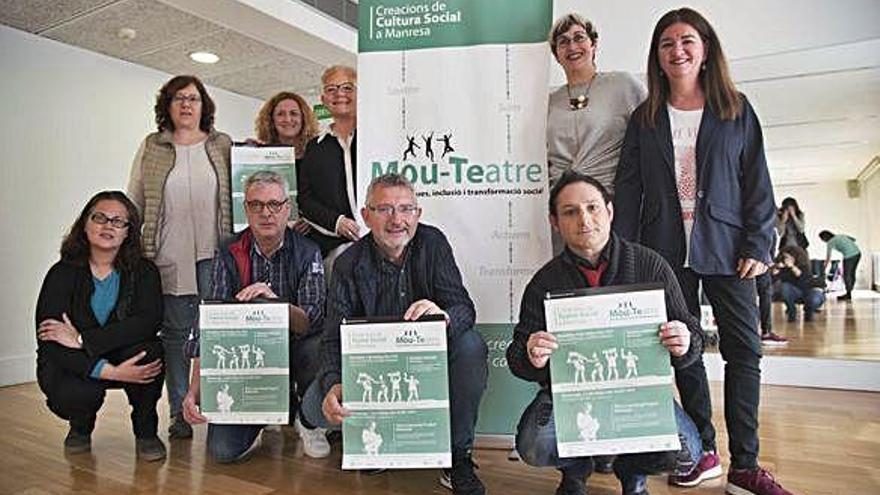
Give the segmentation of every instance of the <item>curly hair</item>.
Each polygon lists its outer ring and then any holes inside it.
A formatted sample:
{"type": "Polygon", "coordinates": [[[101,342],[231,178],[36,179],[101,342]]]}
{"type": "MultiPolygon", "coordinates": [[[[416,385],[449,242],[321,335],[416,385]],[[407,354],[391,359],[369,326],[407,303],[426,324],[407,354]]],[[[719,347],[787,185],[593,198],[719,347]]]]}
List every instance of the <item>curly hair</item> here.
{"type": "Polygon", "coordinates": [[[141,241],[141,218],[137,208],[124,192],[116,190],[107,190],[95,194],[87,203],[64,239],[61,246],[60,253],[62,260],[79,265],[84,265],[88,263],[91,249],[85,230],[85,226],[98,202],[105,200],[116,201],[122,204],[127,211],[129,225],[126,235],[114,261],[114,267],[127,271],[133,270],[143,256],[143,249],[141,241]]]}
{"type": "Polygon", "coordinates": [[[156,125],[159,131],[174,131],[175,127],[170,114],[170,107],[177,92],[191,84],[196,86],[201,98],[201,114],[199,124],[200,130],[207,133],[211,131],[214,123],[215,105],[202,82],[194,75],[179,75],[166,82],[160,89],[156,96],[156,102],[154,108],[156,125]]]}
{"type": "Polygon", "coordinates": [[[295,140],[294,146],[298,155],[304,151],[305,144],[318,134],[319,124],[306,100],[296,93],[284,91],[274,95],[262,105],[255,121],[255,132],[258,140],[269,144],[279,144],[280,140],[273,122],[273,114],[277,105],[285,100],[294,100],[298,105],[302,115],[302,127],[299,134],[295,140]]]}
{"type": "Polygon", "coordinates": [[[706,57],[703,69],[699,72],[700,84],[706,96],[706,105],[722,120],[732,120],[738,117],[742,111],[742,98],[734,84],[718,37],[713,27],[703,16],[694,10],[686,7],[667,12],[658,21],[652,35],[647,65],[648,95],[644,108],[639,115],[639,120],[644,126],[652,128],[656,125],[658,115],[670,96],[670,83],[663,73],[659,63],[659,49],[660,39],[664,31],[670,26],[677,23],[684,23],[696,30],[704,44],[706,57]]]}

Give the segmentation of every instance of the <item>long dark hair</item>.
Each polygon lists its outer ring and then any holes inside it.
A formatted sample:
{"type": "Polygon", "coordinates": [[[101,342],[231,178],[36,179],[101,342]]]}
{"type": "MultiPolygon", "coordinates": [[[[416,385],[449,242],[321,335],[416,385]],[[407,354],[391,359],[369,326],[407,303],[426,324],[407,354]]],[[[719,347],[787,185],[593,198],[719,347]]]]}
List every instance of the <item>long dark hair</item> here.
{"type": "Polygon", "coordinates": [[[703,69],[700,73],[700,84],[706,96],[706,102],[710,109],[722,120],[732,120],[738,117],[742,110],[742,99],[732,80],[719,38],[710,23],[700,14],[694,10],[686,7],[668,12],[660,18],[656,25],[652,36],[647,65],[648,95],[645,105],[639,116],[641,122],[644,126],[654,128],[660,110],[666,104],[670,94],[670,85],[659,64],[659,41],[664,31],[670,26],[676,23],[684,23],[695,29],[699,34],[705,47],[706,55],[703,69]]]}
{"type": "Polygon", "coordinates": [[[803,217],[803,213],[795,199],[791,197],[786,197],[781,204],[781,209],[786,210],[789,206],[793,206],[795,210],[795,214],[799,219],[803,217]]]}
{"type": "Polygon", "coordinates": [[[63,241],[61,246],[60,253],[62,260],[79,265],[84,265],[88,263],[91,248],[85,230],[85,226],[97,203],[104,200],[116,201],[124,205],[127,211],[129,225],[127,229],[127,234],[114,261],[114,268],[127,271],[133,270],[144,254],[141,239],[141,218],[135,205],[122,191],[110,190],[97,193],[89,200],[63,241]]]}
{"type": "Polygon", "coordinates": [[[802,271],[809,273],[811,272],[811,265],[809,256],[805,250],[797,246],[790,246],[783,246],[780,250],[778,260],[782,261],[782,255],[787,254],[793,258],[797,267],[802,271]]]}
{"type": "Polygon", "coordinates": [[[174,97],[178,91],[192,84],[196,86],[201,98],[201,112],[199,124],[199,129],[206,133],[210,132],[213,126],[216,107],[203,84],[196,76],[188,75],[179,75],[166,82],[160,89],[156,97],[156,102],[154,108],[156,125],[159,131],[174,131],[175,129],[169,110],[174,97]]]}

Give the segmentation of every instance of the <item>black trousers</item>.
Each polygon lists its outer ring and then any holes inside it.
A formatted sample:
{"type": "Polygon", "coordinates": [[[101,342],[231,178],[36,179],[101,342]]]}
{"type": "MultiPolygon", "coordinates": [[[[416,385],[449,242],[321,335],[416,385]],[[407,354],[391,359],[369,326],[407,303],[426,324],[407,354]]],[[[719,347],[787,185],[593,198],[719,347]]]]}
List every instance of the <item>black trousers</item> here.
{"type": "MultiPolygon", "coordinates": [[[[46,396],[49,409],[59,417],[70,422],[72,427],[80,433],[88,434],[94,429],[97,413],[103,404],[107,389],[123,389],[132,408],[131,421],[136,438],[151,438],[157,435],[158,419],[156,405],[161,396],[164,372],[159,374],[153,381],[147,384],[127,383],[86,378],[62,368],[51,362],[39,362],[37,372],[39,386],[46,396]]],[[[145,364],[163,356],[162,344],[158,339],[138,344],[103,356],[112,364],[118,364],[144,350],[148,353],[138,364],[145,364]]]]}
{"type": "Polygon", "coordinates": [[[857,253],[857,255],[843,259],[843,277],[847,295],[850,295],[854,287],[857,267],[860,261],[861,255],[857,253]]]}
{"type": "Polygon", "coordinates": [[[769,271],[755,278],[756,288],[758,297],[759,319],[762,333],[766,334],[772,330],[771,312],[772,308],[772,278],[769,271]]]}
{"type": "MultiPolygon", "coordinates": [[[[755,297],[756,289],[755,279],[741,279],[737,276],[701,275],[689,269],[681,269],[677,273],[689,310],[699,316],[697,293],[698,282],[702,281],[705,292],[712,307],[719,329],[719,344],[721,355],[725,362],[724,396],[725,406],[725,420],[729,438],[729,448],[733,467],[739,469],[756,467],[759,448],[758,429],[758,410],[760,399],[760,376],[761,342],[758,330],[758,310],[755,297]]],[[[691,366],[676,373],[676,381],[685,411],[694,419],[705,447],[709,434],[708,430],[711,424],[711,402],[705,370],[700,359],[697,367],[691,366]],[[702,424],[709,417],[709,425],[702,424]]],[[[714,427],[711,431],[711,437],[714,445],[714,427]]]]}

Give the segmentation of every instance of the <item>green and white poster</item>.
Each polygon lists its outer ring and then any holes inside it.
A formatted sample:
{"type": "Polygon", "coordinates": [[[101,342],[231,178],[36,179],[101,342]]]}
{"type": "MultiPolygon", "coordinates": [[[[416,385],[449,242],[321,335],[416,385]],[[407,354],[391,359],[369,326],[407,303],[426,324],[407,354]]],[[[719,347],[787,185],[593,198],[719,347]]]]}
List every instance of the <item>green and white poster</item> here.
{"type": "Polygon", "coordinates": [[[547,329],[558,339],[558,347],[550,357],[550,372],[558,450],[560,458],[659,451],[679,450],[680,446],[674,414],[673,377],[669,354],[659,341],[659,326],[666,321],[664,290],[656,285],[638,285],[581,291],[569,294],[552,295],[545,302],[547,329]]]}
{"type": "Polygon", "coordinates": [[[289,188],[288,193],[291,207],[290,220],[297,219],[297,187],[295,161],[295,152],[292,146],[277,147],[233,146],[231,153],[231,171],[232,182],[231,187],[233,222],[233,228],[236,233],[248,227],[244,207],[244,184],[248,177],[255,172],[267,170],[276,172],[287,180],[289,188]]]}
{"type": "Polygon", "coordinates": [[[522,291],[533,273],[552,256],[547,211],[546,125],[549,57],[546,39],[552,18],[551,0],[514,1],[510,0],[363,0],[359,2],[358,113],[358,200],[362,204],[365,187],[373,177],[390,172],[401,173],[414,183],[425,222],[438,226],[449,238],[466,285],[477,307],[477,328],[497,350],[490,358],[490,380],[481,409],[477,432],[505,435],[509,442],[520,414],[534,395],[534,387],[512,377],[504,362],[502,343],[509,340],[518,315],[522,291]]]}
{"type": "Polygon", "coordinates": [[[289,419],[289,355],[288,304],[204,304],[200,306],[200,368],[201,410],[211,423],[230,424],[286,424],[289,419]]]}
{"type": "Polygon", "coordinates": [[[451,466],[449,399],[447,367],[446,322],[441,318],[414,322],[344,322],[341,327],[343,405],[353,414],[343,420],[343,469],[394,468],[438,468],[451,466]]]}

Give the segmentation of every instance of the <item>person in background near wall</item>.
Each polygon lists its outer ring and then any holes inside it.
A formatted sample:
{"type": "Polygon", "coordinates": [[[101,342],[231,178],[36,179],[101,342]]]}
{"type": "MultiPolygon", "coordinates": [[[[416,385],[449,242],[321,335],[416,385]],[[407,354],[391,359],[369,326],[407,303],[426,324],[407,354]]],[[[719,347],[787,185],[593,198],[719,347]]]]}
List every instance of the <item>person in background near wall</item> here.
{"type": "Polygon", "coordinates": [[[357,73],[354,68],[338,65],[326,69],[321,79],[323,85],[321,100],[331,114],[333,121],[328,131],[308,142],[299,168],[298,201],[301,213],[314,228],[309,237],[318,244],[325,259],[326,276],[330,278],[334,259],[352,243],[360,238],[360,227],[355,219],[357,209],[356,190],[356,131],[357,73]]]}
{"type": "Polygon", "coordinates": [[[184,344],[197,317],[200,298],[206,298],[210,279],[211,260],[219,238],[232,232],[230,198],[230,151],[232,142],[229,136],[213,129],[215,106],[201,81],[194,76],[176,76],[163,85],[157,96],[154,111],[158,130],[145,138],[138,151],[131,170],[128,192],[142,213],[144,221],[143,238],[146,257],[154,261],[161,275],[164,309],[161,337],[165,348],[166,384],[172,421],[169,427],[169,438],[191,438],[192,428],[181,416],[181,402],[187,390],[190,372],[189,360],[184,356],[184,344]]]}
{"type": "MultiPolygon", "coordinates": [[[[638,242],[659,252],[673,266],[692,315],[699,315],[698,286],[701,281],[719,326],[720,352],[725,362],[724,403],[731,458],[726,489],[729,493],[748,495],[786,495],[790,494],[759,463],[758,411],[760,402],[761,349],[754,278],[767,270],[771,257],[775,204],[765,156],[760,122],[748,100],[734,86],[718,35],[706,19],[693,9],[681,8],[662,15],[652,34],[647,69],[649,96],[630,118],[616,178],[614,229],[625,239],[638,242]]],[[[689,486],[722,474],[711,425],[711,402],[703,360],[675,373],[684,408],[699,427],[706,451],[694,475],[669,478],[671,484],[689,486]]]]}
{"type": "Polygon", "coordinates": [[[790,197],[786,197],[782,202],[782,206],[777,211],[776,226],[776,230],[780,240],[779,247],[792,246],[796,246],[806,250],[810,244],[805,234],[805,221],[803,212],[794,198],[790,197]]]}
{"type": "Polygon", "coordinates": [[[843,258],[843,275],[846,291],[844,295],[836,297],[839,300],[847,301],[852,299],[852,292],[855,282],[856,274],[856,270],[861,257],[861,253],[857,245],[854,238],[848,235],[840,234],[836,235],[827,230],[823,230],[819,234],[820,239],[827,243],[827,250],[826,259],[824,264],[823,273],[826,273],[831,260],[831,255],[834,250],[840,252],[843,258]]]}
{"type": "MultiPolygon", "coordinates": [[[[306,144],[318,134],[318,123],[308,103],[299,94],[284,91],[276,94],[266,101],[261,108],[255,121],[256,143],[271,146],[293,146],[295,151],[296,165],[296,178],[297,184],[301,181],[300,176],[301,160],[305,151],[306,144]]],[[[288,224],[300,234],[307,234],[311,228],[307,221],[301,217],[288,224]]]]}
{"type": "Polygon", "coordinates": [[[813,287],[813,278],[811,272],[809,257],[805,251],[797,246],[783,246],[772,270],[774,276],[781,281],[780,289],[781,295],[785,303],[787,321],[794,322],[797,316],[797,303],[802,301],[804,308],[804,321],[809,322],[813,321],[815,312],[825,301],[823,289],[813,287]]]}
{"type": "Polygon", "coordinates": [[[37,378],[51,411],[69,422],[70,429],[64,441],[65,452],[71,454],[90,452],[91,435],[107,389],[123,388],[132,407],[131,418],[136,441],[137,458],[148,461],[165,459],[166,449],[157,435],[158,419],[156,408],[162,389],[162,347],[158,334],[162,312],[162,301],[159,274],[154,264],[143,257],[139,214],[134,204],[120,191],[103,191],[90,199],[62,243],[60,260],[51,267],[44,280],[37,303],[36,314],[38,345],[37,378]]]}
{"type": "Polygon", "coordinates": [[[782,336],[774,332],[772,328],[772,312],[773,286],[773,278],[769,270],[755,277],[756,289],[758,298],[759,320],[761,335],[761,341],[763,346],[784,346],[788,344],[788,338],[782,336]]]}

